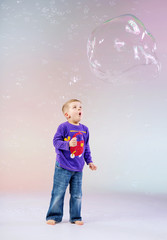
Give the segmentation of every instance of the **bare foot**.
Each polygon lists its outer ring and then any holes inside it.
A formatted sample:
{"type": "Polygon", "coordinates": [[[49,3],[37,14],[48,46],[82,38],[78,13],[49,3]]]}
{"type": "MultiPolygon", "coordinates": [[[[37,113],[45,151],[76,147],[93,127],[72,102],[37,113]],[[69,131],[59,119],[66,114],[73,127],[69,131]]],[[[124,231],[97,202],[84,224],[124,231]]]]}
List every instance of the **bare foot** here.
{"type": "Polygon", "coordinates": [[[56,223],[57,222],[53,220],[49,220],[45,222],[50,225],[55,225],[56,223]]]}
{"type": "Polygon", "coordinates": [[[84,222],[82,221],[75,221],[74,224],[80,225],[84,225],[84,222]]]}

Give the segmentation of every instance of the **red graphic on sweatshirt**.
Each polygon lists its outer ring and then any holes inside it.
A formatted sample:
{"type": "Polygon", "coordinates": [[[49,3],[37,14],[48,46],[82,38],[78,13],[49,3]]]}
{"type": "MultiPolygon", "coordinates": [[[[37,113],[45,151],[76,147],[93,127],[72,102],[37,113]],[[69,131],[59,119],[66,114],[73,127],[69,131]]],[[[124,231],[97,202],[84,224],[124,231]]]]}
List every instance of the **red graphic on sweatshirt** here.
{"type": "Polygon", "coordinates": [[[81,157],[84,150],[84,143],[83,134],[80,132],[76,133],[72,138],[75,138],[76,136],[77,140],[77,146],[73,147],[70,147],[70,151],[71,153],[70,157],[73,158],[76,156],[77,156],[81,157]]]}

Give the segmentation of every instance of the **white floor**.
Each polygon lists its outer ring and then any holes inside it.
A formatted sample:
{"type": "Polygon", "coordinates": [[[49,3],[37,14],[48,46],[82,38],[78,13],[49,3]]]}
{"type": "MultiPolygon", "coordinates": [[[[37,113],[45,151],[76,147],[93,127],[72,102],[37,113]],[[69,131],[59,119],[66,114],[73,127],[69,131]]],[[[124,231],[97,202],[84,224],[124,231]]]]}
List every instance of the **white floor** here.
{"type": "Polygon", "coordinates": [[[30,195],[1,195],[0,210],[0,239],[3,240],[41,240],[56,239],[63,240],[67,239],[76,240],[100,239],[111,240],[167,240],[167,196],[154,196],[138,195],[116,194],[105,194],[87,195],[85,194],[83,198],[82,215],[85,223],[84,226],[79,226],[68,223],[68,200],[69,196],[66,195],[63,221],[55,226],[50,226],[45,223],[45,217],[49,202],[51,196],[45,195],[46,196],[40,195],[36,196],[30,195]]]}

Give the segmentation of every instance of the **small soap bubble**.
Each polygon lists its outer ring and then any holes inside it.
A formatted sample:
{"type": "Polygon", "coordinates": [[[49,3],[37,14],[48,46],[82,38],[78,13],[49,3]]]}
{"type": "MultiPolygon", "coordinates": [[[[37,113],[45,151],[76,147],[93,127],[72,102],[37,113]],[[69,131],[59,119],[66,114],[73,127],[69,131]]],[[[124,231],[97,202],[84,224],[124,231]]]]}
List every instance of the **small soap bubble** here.
{"type": "Polygon", "coordinates": [[[142,72],[145,67],[151,76],[156,76],[160,71],[160,64],[156,54],[157,49],[154,37],[146,29],[143,23],[136,17],[130,14],[126,14],[109,20],[105,22],[96,28],[91,34],[88,40],[87,45],[87,54],[90,67],[93,72],[98,78],[102,79],[107,82],[112,82],[116,81],[125,77],[127,73],[137,73],[137,71],[142,72]]]}

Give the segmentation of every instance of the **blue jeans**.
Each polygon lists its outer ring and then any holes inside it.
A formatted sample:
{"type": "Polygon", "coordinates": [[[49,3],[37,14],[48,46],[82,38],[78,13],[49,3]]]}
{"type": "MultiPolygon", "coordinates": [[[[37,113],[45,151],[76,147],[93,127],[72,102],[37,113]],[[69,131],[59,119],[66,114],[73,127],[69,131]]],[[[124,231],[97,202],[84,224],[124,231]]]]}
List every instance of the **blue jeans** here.
{"type": "Polygon", "coordinates": [[[57,222],[61,222],[62,220],[63,214],[64,198],[67,186],[70,185],[70,222],[80,221],[82,220],[81,215],[81,210],[82,190],[82,172],[77,172],[71,171],[64,169],[59,166],[59,163],[56,162],[55,168],[54,179],[52,194],[49,209],[47,213],[46,220],[54,220],[57,222]]]}

